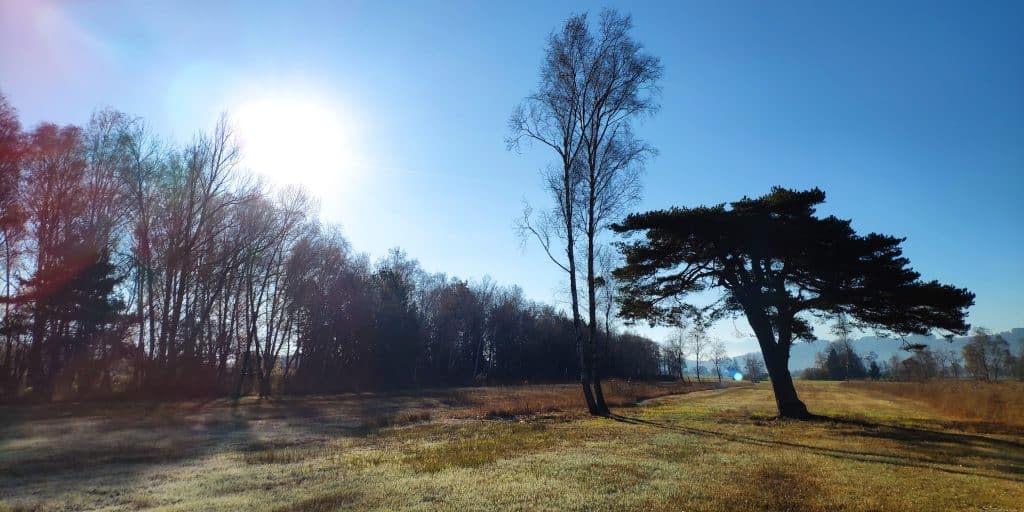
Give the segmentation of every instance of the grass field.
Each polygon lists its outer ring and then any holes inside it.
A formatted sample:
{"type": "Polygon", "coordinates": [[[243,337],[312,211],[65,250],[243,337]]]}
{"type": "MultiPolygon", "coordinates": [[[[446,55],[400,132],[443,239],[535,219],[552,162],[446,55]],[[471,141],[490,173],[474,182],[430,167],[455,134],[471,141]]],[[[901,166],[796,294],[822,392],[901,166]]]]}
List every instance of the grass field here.
{"type": "MultiPolygon", "coordinates": [[[[1024,437],[1019,426],[951,417],[933,406],[881,390],[819,382],[799,382],[799,390],[812,411],[829,417],[823,421],[795,422],[772,420],[774,406],[768,383],[655,398],[637,407],[616,407],[614,418],[591,418],[561,409],[575,403],[576,386],[541,386],[442,391],[412,395],[378,395],[247,401],[237,405],[222,401],[175,404],[82,405],[0,409],[0,510],[507,510],[678,510],[711,511],[766,510],[1024,510],[1024,437]]],[[[616,403],[626,406],[640,398],[688,388],[617,384],[616,403]]]]}
{"type": "Polygon", "coordinates": [[[983,422],[1015,426],[1024,429],[1024,382],[1003,381],[997,382],[987,382],[972,380],[944,380],[940,379],[926,382],[883,382],[857,381],[845,383],[843,385],[912,399],[932,406],[946,416],[971,422],[983,422]]]}

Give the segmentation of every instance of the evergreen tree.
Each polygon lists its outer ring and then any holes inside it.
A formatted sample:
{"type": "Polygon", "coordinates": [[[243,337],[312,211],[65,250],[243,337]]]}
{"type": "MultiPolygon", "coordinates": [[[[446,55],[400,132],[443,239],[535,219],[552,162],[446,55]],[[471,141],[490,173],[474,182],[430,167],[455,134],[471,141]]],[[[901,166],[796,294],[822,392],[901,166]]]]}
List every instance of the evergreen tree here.
{"type": "Polygon", "coordinates": [[[873,380],[879,380],[881,376],[881,370],[879,366],[876,361],[872,360],[869,365],[868,376],[873,380]]]}
{"type": "Polygon", "coordinates": [[[900,247],[902,239],[878,234],[858,235],[850,226],[850,220],[816,217],[816,207],[825,201],[825,193],[818,189],[800,191],[776,188],[763,197],[737,200],[727,209],[724,204],[707,207],[677,208],[631,215],[613,229],[625,235],[641,235],[645,238],[621,244],[627,263],[614,274],[624,285],[623,313],[626,318],[671,323],[687,310],[681,299],[689,294],[715,288],[725,292],[719,304],[723,311],[746,316],[759,342],[772,383],[781,417],[809,418],[806,406],[799,400],[788,366],[791,345],[798,339],[813,339],[809,314],[847,315],[860,324],[900,334],[913,333],[924,334],[936,329],[958,333],[967,332],[966,309],[973,304],[974,294],[964,289],[920,279],[920,275],[909,267],[900,247]]]}

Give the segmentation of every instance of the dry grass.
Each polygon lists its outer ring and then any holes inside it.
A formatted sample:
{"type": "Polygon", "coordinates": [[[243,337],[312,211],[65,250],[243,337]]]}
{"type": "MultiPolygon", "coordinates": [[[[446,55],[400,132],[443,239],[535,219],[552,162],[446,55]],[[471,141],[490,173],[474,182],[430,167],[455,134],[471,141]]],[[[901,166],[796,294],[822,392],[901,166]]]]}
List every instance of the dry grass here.
{"type": "MultiPolygon", "coordinates": [[[[579,385],[549,385],[545,386],[515,386],[466,389],[456,392],[457,417],[470,417],[494,419],[506,419],[548,413],[585,411],[586,405],[579,385]]],[[[603,388],[606,401],[610,407],[633,407],[646,400],[664,396],[689,393],[717,388],[717,384],[711,382],[687,383],[675,381],[655,382],[637,382],[611,379],[604,382],[603,388]]]]}
{"type": "Polygon", "coordinates": [[[360,424],[365,429],[378,429],[388,427],[406,425],[427,421],[431,419],[432,414],[430,411],[418,410],[404,411],[392,414],[385,414],[369,415],[361,418],[360,424]]]}
{"type": "Polygon", "coordinates": [[[358,495],[350,491],[342,491],[342,492],[320,495],[281,507],[275,508],[275,512],[330,512],[350,508],[352,503],[357,501],[358,495]]]}
{"type": "Polygon", "coordinates": [[[762,459],[750,464],[744,481],[745,485],[722,489],[722,507],[732,510],[764,510],[796,512],[822,510],[822,505],[816,498],[823,493],[815,481],[814,475],[799,467],[801,461],[795,459],[762,459]]]}
{"type": "Polygon", "coordinates": [[[952,419],[1024,427],[1024,382],[990,382],[955,380],[934,380],[926,382],[874,382],[860,381],[843,383],[848,387],[880,393],[893,396],[909,398],[932,406],[952,419]]]}
{"type": "MultiPolygon", "coordinates": [[[[738,511],[927,511],[940,510],[1011,511],[1024,509],[1024,430],[1007,426],[997,434],[966,432],[941,411],[908,398],[834,383],[799,382],[798,389],[812,411],[829,419],[810,422],[776,421],[769,383],[664,397],[633,407],[615,409],[613,418],[591,418],[575,412],[551,409],[579,402],[577,386],[541,386],[434,391],[413,395],[358,395],[228,403],[212,402],[181,409],[178,420],[161,424],[174,407],[118,407],[87,411],[18,411],[0,410],[0,510],[315,511],[348,510],[678,510],[711,512],[738,511]],[[521,411],[517,418],[486,419],[490,412],[521,411]],[[146,446],[160,447],[144,458],[146,446]],[[521,395],[518,406],[509,394],[521,395]]],[[[643,396],[662,394],[664,385],[631,385],[608,392],[630,406],[643,396]]]]}
{"type": "MultiPolygon", "coordinates": [[[[451,468],[474,468],[505,459],[545,450],[558,444],[559,440],[555,435],[556,431],[541,422],[530,423],[524,422],[488,422],[481,424],[464,425],[452,432],[446,432],[442,442],[420,444],[415,442],[402,452],[401,462],[416,471],[434,473],[451,468]]],[[[416,439],[421,436],[414,431],[416,439]]]]}

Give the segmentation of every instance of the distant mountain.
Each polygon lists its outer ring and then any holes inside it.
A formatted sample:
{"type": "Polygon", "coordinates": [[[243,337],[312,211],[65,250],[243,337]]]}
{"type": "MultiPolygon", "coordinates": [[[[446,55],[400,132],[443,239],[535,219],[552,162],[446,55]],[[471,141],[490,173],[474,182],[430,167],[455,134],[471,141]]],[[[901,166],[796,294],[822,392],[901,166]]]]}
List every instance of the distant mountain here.
{"type": "MultiPolygon", "coordinates": [[[[855,351],[863,356],[871,352],[877,353],[879,361],[889,360],[894,354],[903,360],[911,355],[909,351],[901,349],[902,345],[901,340],[871,336],[867,336],[850,341],[855,351]]],[[[797,373],[806,368],[814,366],[816,354],[822,351],[830,341],[818,340],[813,342],[798,342],[791,348],[790,368],[793,373],[797,373]]],[[[906,341],[913,344],[924,344],[933,350],[952,348],[959,351],[968,340],[969,336],[955,338],[949,342],[942,338],[922,336],[909,336],[906,341]]],[[[1016,353],[1018,344],[1024,342],[1024,328],[1014,328],[1009,331],[991,334],[1001,335],[1010,343],[1011,349],[1016,353]]],[[[702,367],[706,368],[707,364],[702,362],[702,367]]]]}

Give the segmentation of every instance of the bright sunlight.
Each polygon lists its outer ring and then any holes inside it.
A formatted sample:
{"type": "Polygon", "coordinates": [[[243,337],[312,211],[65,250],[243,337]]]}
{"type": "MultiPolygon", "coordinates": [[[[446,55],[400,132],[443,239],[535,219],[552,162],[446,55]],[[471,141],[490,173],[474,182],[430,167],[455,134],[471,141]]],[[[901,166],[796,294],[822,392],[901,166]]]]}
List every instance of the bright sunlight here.
{"type": "Polygon", "coordinates": [[[345,119],[329,103],[308,99],[284,98],[264,98],[242,104],[234,116],[234,120],[246,167],[280,184],[302,185],[315,192],[322,192],[325,188],[343,182],[352,169],[354,151],[350,142],[351,133],[345,119]]]}

